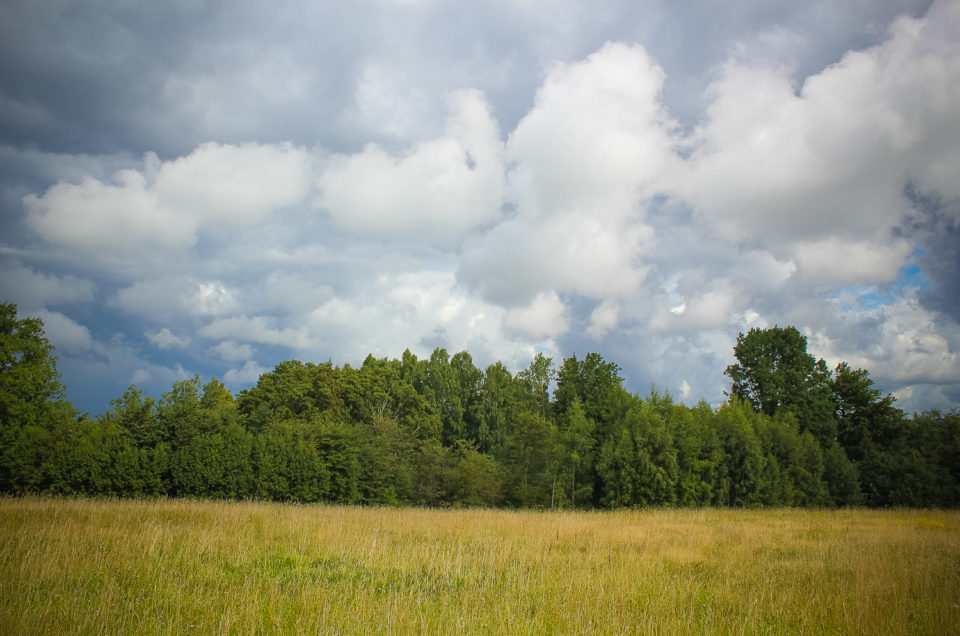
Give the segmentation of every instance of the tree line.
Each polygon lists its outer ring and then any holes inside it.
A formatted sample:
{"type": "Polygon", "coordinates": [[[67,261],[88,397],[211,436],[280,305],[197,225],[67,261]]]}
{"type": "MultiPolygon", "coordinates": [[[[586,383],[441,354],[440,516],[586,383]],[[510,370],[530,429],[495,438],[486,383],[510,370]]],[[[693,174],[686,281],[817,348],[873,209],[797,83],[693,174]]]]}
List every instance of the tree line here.
{"type": "Polygon", "coordinates": [[[614,508],[648,506],[957,506],[960,501],[960,413],[930,411],[908,417],[875,387],[867,371],[842,363],[832,370],[806,351],[806,338],[793,327],[758,329],[739,335],[734,351],[737,362],[724,371],[732,382],[728,399],[716,409],[702,401],[692,408],[654,390],[642,397],[624,390],[620,367],[595,353],[567,358],[558,364],[538,353],[527,368],[514,375],[499,361],[481,370],[465,350],[451,355],[441,347],[422,360],[408,350],[398,359],[367,357],[360,367],[288,360],[261,375],[256,385],[233,396],[217,378],[203,384],[199,377],[177,381],[157,400],[132,386],[101,415],[79,414],[66,399],[50,344],[38,318],[18,318],[15,304],[2,304],[0,314],[0,492],[15,494],[40,492],[128,497],[258,498],[278,501],[437,506],[497,506],[547,508],[614,508]]]}

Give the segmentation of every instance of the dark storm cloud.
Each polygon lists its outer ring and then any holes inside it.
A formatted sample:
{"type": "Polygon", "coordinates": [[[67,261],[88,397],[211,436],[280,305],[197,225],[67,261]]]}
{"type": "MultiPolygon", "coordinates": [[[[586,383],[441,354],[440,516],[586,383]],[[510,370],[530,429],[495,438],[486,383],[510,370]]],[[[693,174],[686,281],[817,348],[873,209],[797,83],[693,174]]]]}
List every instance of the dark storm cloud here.
{"type": "Polygon", "coordinates": [[[138,155],[149,150],[165,156],[184,154],[205,140],[235,141],[312,138],[337,139],[335,124],[349,92],[358,49],[362,47],[366,21],[347,6],[308,3],[281,10],[263,3],[69,3],[22,2],[5,3],[0,50],[0,83],[4,108],[0,110],[0,136],[8,142],[52,152],[110,153],[124,151],[138,155]],[[310,70],[296,94],[283,95],[285,69],[310,70]]]}
{"type": "MultiPolygon", "coordinates": [[[[698,118],[702,94],[716,65],[739,45],[745,52],[795,66],[800,78],[836,60],[847,49],[876,43],[890,19],[899,13],[922,14],[928,1],[834,3],[720,3],[612,2],[594,6],[568,2],[548,3],[297,3],[234,2],[86,3],[13,0],[0,8],[0,139],[15,146],[74,153],[157,152],[162,158],[185,154],[201,142],[279,141],[322,142],[333,150],[363,143],[344,116],[352,101],[358,73],[368,64],[381,64],[403,91],[422,91],[427,101],[444,91],[470,86],[485,91],[503,128],[510,131],[530,105],[537,82],[552,60],[576,61],[611,40],[643,42],[671,76],[664,97],[676,116],[689,122],[698,118]]],[[[436,114],[434,106],[425,106],[427,116],[436,114]]]]}
{"type": "Polygon", "coordinates": [[[898,233],[916,239],[922,252],[919,261],[925,280],[920,281],[919,298],[926,308],[951,316],[955,321],[960,322],[960,287],[957,283],[957,274],[960,270],[960,199],[944,198],[935,192],[925,191],[911,185],[906,188],[905,195],[913,207],[912,213],[901,227],[897,228],[898,233]]]}
{"type": "Polygon", "coordinates": [[[960,286],[957,279],[957,274],[960,270],[960,228],[954,225],[946,228],[928,238],[925,244],[926,252],[921,260],[923,272],[930,281],[930,288],[920,292],[920,297],[925,306],[934,311],[938,311],[950,316],[956,321],[960,323],[960,286]]]}

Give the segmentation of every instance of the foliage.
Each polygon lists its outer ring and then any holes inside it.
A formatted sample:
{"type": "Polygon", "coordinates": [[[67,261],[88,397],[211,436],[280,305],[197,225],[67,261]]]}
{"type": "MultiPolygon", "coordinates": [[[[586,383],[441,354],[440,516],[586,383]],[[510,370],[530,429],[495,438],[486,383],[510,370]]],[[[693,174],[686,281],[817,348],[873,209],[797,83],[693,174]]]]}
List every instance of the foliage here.
{"type": "Polygon", "coordinates": [[[645,399],[624,390],[619,366],[596,353],[565,359],[555,374],[552,360],[538,353],[529,366],[513,376],[500,362],[479,370],[468,353],[437,349],[425,360],[408,351],[398,360],[369,356],[359,368],[285,360],[235,398],[219,380],[179,379],[157,401],[131,385],[100,417],[77,416],[63,395],[51,349],[36,318],[17,319],[13,305],[3,305],[0,362],[0,493],[41,492],[137,497],[164,496],[428,506],[504,506],[546,508],[611,508],[657,506],[960,506],[960,414],[929,412],[908,418],[874,387],[867,371],[839,364],[833,373],[806,351],[806,339],[793,327],[751,331],[737,339],[730,400],[716,408],[702,402],[691,408],[653,390],[645,399]]]}
{"type": "Polygon", "coordinates": [[[18,318],[16,306],[10,303],[0,304],[0,424],[5,429],[29,425],[46,425],[49,421],[51,410],[64,400],[65,392],[60,382],[52,346],[44,335],[42,320],[34,317],[18,318]]]}
{"type": "Polygon", "coordinates": [[[725,372],[732,380],[732,395],[752,405],[755,410],[768,416],[790,413],[795,416],[802,430],[810,430],[824,446],[832,441],[836,434],[831,395],[830,374],[824,361],[806,352],[806,338],[794,327],[774,327],[769,329],[752,329],[746,334],[739,334],[734,350],[738,363],[727,367],[725,372]]]}

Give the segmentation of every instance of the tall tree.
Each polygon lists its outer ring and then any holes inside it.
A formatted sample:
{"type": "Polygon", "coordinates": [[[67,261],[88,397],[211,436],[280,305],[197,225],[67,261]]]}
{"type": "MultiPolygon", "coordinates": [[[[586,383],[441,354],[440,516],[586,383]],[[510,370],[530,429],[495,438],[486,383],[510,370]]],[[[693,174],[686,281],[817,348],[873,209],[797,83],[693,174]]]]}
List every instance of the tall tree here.
{"type": "Polygon", "coordinates": [[[902,428],[904,413],[894,406],[894,399],[892,395],[882,396],[865,369],[852,369],[846,362],[842,362],[835,369],[832,382],[832,401],[838,425],[837,439],[850,459],[860,462],[871,445],[890,446],[902,428]]]}
{"type": "Polygon", "coordinates": [[[586,417],[580,401],[576,398],[560,421],[559,430],[561,479],[564,485],[564,499],[572,506],[590,504],[593,492],[593,477],[591,473],[593,462],[593,448],[595,443],[593,437],[594,422],[586,417]]]}
{"type": "Polygon", "coordinates": [[[193,378],[175,381],[170,390],[164,393],[160,402],[158,410],[158,415],[162,428],[168,436],[174,449],[184,446],[195,436],[203,430],[203,415],[201,408],[202,385],[198,375],[193,378]]]}
{"type": "Polygon", "coordinates": [[[517,374],[517,378],[526,389],[528,408],[544,418],[550,417],[550,400],[549,387],[555,376],[551,359],[538,352],[529,366],[517,374]]]}
{"type": "Polygon", "coordinates": [[[427,400],[442,423],[442,436],[444,443],[451,446],[458,440],[463,439],[464,427],[463,417],[464,413],[464,406],[461,400],[461,387],[457,369],[451,364],[447,351],[443,348],[437,348],[433,352],[426,366],[426,375],[424,385],[424,393],[427,400]]]}
{"type": "Polygon", "coordinates": [[[47,482],[43,476],[43,464],[53,441],[51,437],[53,430],[71,422],[75,416],[74,408],[66,401],[64,388],[60,382],[52,346],[45,336],[42,321],[34,317],[18,318],[16,304],[0,303],[0,491],[20,492],[42,490],[47,482]]]}
{"type": "Polygon", "coordinates": [[[557,431],[555,426],[540,414],[527,411],[520,414],[515,427],[505,441],[506,467],[509,481],[512,503],[522,506],[533,506],[548,507],[555,501],[556,489],[558,485],[557,462],[558,458],[557,431]]]}
{"type": "Polygon", "coordinates": [[[518,408],[517,401],[517,382],[502,363],[497,362],[486,369],[482,383],[477,416],[478,421],[476,434],[479,451],[499,455],[503,448],[503,444],[510,425],[515,419],[518,408]]]}
{"type": "MultiPolygon", "coordinates": [[[[713,498],[713,488],[717,481],[716,473],[723,456],[717,437],[713,409],[702,399],[694,409],[690,409],[683,405],[669,404],[669,423],[674,432],[678,466],[677,489],[677,503],[682,506],[698,506],[709,505],[713,498]]],[[[661,398],[658,402],[666,401],[661,398]]]]}
{"type": "Polygon", "coordinates": [[[481,391],[484,374],[481,370],[474,366],[471,355],[465,351],[460,351],[451,357],[451,365],[456,372],[460,387],[459,398],[462,409],[463,429],[461,433],[461,439],[467,439],[473,443],[479,442],[480,404],[481,391]]]}
{"type": "Polygon", "coordinates": [[[601,436],[611,432],[610,428],[612,424],[625,410],[628,400],[624,400],[626,394],[622,387],[620,368],[616,363],[605,361],[600,354],[593,352],[586,355],[583,360],[578,360],[575,354],[565,360],[557,376],[557,386],[554,393],[555,407],[558,413],[566,413],[575,399],[579,399],[583,407],[585,416],[596,423],[601,436]]]}
{"type": "Polygon", "coordinates": [[[756,506],[763,502],[761,492],[764,464],[764,459],[760,442],[756,435],[757,421],[762,415],[754,412],[749,406],[736,398],[723,405],[717,412],[716,419],[718,436],[724,453],[723,464],[718,476],[720,482],[714,492],[721,498],[715,499],[714,503],[727,506],[756,506]]]}
{"type": "Polygon", "coordinates": [[[157,415],[156,403],[152,397],[144,396],[143,392],[131,384],[122,397],[111,401],[111,409],[101,418],[112,420],[123,430],[127,433],[138,447],[152,447],[164,440],[164,433],[157,415]]]}
{"type": "Polygon", "coordinates": [[[836,438],[836,423],[833,417],[833,406],[831,402],[831,376],[825,362],[806,352],[807,340],[795,327],[775,327],[767,329],[752,328],[747,334],[739,333],[734,350],[737,364],[729,365],[724,372],[732,379],[731,394],[748,403],[758,412],[769,416],[791,413],[797,418],[801,430],[809,430],[824,448],[831,445],[836,438]]]}
{"type": "Polygon", "coordinates": [[[10,303],[0,304],[0,425],[4,428],[32,425],[47,426],[52,410],[62,410],[65,406],[65,390],[59,379],[53,347],[45,336],[43,321],[35,317],[18,318],[17,305],[10,303]]]}

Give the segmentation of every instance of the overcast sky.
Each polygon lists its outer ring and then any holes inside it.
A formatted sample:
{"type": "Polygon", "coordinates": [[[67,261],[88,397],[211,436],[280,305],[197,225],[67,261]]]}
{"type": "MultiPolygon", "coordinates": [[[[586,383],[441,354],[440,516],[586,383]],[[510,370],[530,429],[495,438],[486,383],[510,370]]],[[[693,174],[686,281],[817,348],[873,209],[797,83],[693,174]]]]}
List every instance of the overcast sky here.
{"type": "Polygon", "coordinates": [[[481,368],[498,359],[517,372],[539,351],[555,359],[595,351],[621,365],[628,389],[645,395],[652,384],[686,403],[723,401],[736,335],[751,328],[793,324],[806,335],[813,355],[863,368],[908,411],[960,406],[960,2],[905,0],[581,2],[395,0],[271,2],[5,0],[0,6],[0,298],[44,319],[70,397],[80,409],[100,413],[133,382],[157,397],[177,378],[214,375],[238,391],[286,359],[359,365],[365,357],[467,350],[481,368]]]}

